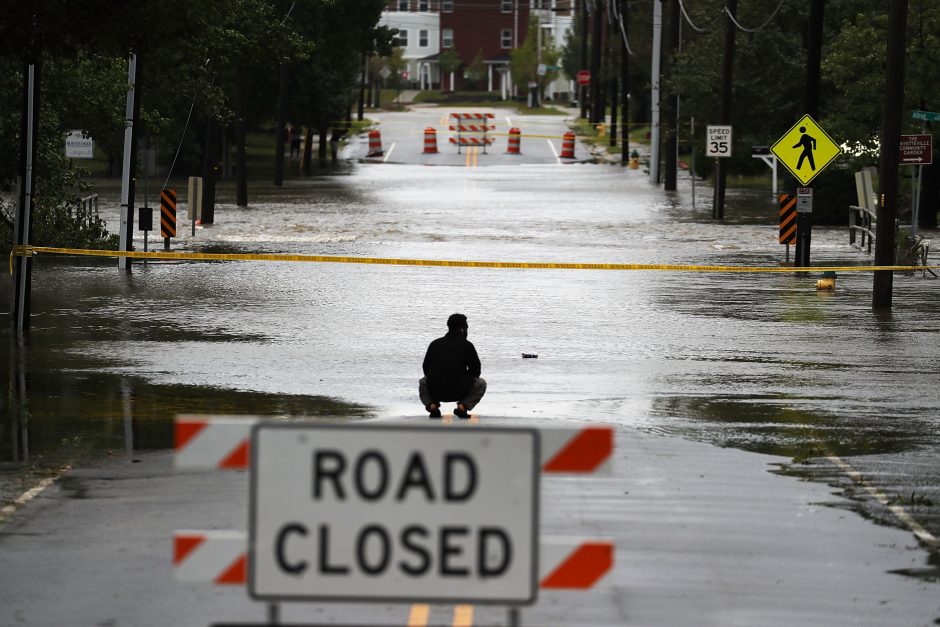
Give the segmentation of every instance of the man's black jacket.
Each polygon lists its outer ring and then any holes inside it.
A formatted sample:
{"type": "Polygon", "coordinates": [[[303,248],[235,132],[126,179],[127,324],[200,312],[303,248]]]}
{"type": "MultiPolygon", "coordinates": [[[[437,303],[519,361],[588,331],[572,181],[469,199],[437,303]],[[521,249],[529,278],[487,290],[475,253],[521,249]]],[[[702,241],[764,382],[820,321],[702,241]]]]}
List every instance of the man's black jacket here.
{"type": "Polygon", "coordinates": [[[427,378],[428,388],[432,396],[439,401],[458,401],[463,399],[481,373],[481,364],[474,346],[459,331],[454,330],[430,343],[423,364],[423,372],[427,378]]]}

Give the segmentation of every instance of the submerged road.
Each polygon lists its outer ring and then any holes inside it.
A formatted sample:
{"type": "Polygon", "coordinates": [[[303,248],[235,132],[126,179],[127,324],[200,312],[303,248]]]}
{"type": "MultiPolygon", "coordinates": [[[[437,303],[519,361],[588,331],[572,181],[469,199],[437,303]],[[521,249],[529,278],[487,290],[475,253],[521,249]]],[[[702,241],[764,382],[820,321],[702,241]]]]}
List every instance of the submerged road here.
{"type": "MultiPolygon", "coordinates": [[[[416,396],[422,353],[453,311],[466,313],[489,386],[480,421],[542,426],[562,422],[613,424],[617,434],[612,476],[542,478],[541,515],[544,534],[613,538],[616,543],[614,570],[592,591],[548,591],[521,613],[522,625],[934,625],[940,618],[936,537],[940,534],[940,434],[934,376],[940,363],[938,282],[928,276],[897,274],[892,315],[871,314],[871,273],[840,273],[835,292],[816,292],[814,275],[423,267],[270,262],[137,262],[131,275],[118,274],[114,261],[38,256],[34,265],[33,330],[25,348],[5,338],[4,379],[27,390],[0,422],[0,481],[8,498],[0,512],[0,625],[161,626],[263,621],[268,611],[238,586],[194,586],[173,581],[172,534],[177,529],[247,529],[248,474],[173,470],[171,418],[180,413],[257,414],[309,419],[332,415],[370,425],[403,419],[425,424],[416,396]],[[52,482],[38,482],[68,462],[72,467],[52,482]]],[[[255,188],[249,207],[237,208],[224,185],[214,224],[175,239],[173,249],[214,252],[506,261],[779,266],[785,253],[776,240],[776,208],[767,193],[730,192],[725,222],[711,221],[709,206],[693,205],[688,179],[678,193],[665,195],[639,171],[586,163],[559,164],[544,140],[522,140],[522,158],[493,151],[472,164],[450,147],[435,158],[420,151],[423,128],[441,124],[441,109],[381,116],[387,159],[366,159],[367,137],[352,143],[347,156],[357,162],[331,176],[289,180],[282,189],[255,188]]],[[[279,609],[285,623],[407,625],[505,625],[506,607],[396,604],[287,603],[279,609]]],[[[867,265],[871,258],[850,246],[843,228],[817,228],[813,237],[813,262],[828,265],[867,265]]],[[[564,118],[499,121],[549,136],[564,131],[564,118]]],[[[102,197],[102,213],[113,223],[120,198],[102,197]]],[[[8,316],[10,290],[2,290],[0,312],[8,316]]]]}

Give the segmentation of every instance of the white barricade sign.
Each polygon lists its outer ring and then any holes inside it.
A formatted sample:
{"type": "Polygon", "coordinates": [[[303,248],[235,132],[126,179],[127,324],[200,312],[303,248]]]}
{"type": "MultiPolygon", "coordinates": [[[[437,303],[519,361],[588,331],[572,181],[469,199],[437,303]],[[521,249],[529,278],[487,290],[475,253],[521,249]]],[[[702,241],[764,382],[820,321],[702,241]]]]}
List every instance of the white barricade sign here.
{"type": "Polygon", "coordinates": [[[260,423],[252,429],[248,583],[251,596],[261,600],[403,601],[412,602],[520,604],[534,602],[538,588],[539,436],[537,430],[507,428],[441,429],[430,426],[367,426],[361,425],[260,423]]]}

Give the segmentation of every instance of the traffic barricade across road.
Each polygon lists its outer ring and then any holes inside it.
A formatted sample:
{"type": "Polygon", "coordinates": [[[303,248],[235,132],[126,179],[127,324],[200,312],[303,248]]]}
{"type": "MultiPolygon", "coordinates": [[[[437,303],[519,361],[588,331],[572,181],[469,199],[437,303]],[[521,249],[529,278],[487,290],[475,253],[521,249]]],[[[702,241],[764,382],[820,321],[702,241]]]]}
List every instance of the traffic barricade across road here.
{"type": "Polygon", "coordinates": [[[455,131],[457,135],[450,137],[450,142],[457,145],[459,155],[462,147],[482,147],[486,155],[486,147],[492,144],[494,139],[487,135],[489,131],[495,130],[495,125],[488,122],[494,118],[493,113],[451,113],[449,117],[455,121],[449,127],[450,131],[455,131]]]}
{"type": "Polygon", "coordinates": [[[540,536],[540,476],[546,473],[585,475],[610,471],[614,428],[608,425],[519,427],[507,422],[493,426],[462,422],[384,423],[294,422],[256,417],[214,416],[180,416],[175,423],[176,469],[249,469],[250,482],[249,530],[176,531],[174,537],[173,559],[175,579],[187,582],[245,585],[253,599],[270,603],[290,601],[349,601],[507,605],[511,615],[537,599],[539,590],[590,590],[613,569],[614,542],[604,538],[540,536]]]}

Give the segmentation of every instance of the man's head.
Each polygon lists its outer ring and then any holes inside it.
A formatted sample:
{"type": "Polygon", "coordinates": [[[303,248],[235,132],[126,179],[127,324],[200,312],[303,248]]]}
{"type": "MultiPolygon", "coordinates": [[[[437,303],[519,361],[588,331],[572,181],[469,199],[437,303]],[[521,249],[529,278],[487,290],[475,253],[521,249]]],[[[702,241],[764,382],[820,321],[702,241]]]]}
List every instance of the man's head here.
{"type": "Polygon", "coordinates": [[[462,331],[465,336],[468,326],[467,319],[465,315],[459,313],[455,313],[450,315],[447,321],[447,324],[449,331],[462,331]]]}

